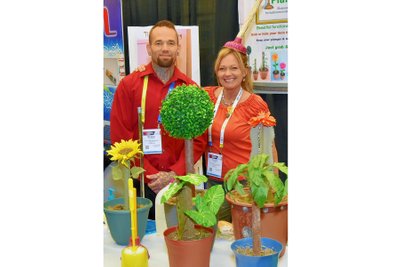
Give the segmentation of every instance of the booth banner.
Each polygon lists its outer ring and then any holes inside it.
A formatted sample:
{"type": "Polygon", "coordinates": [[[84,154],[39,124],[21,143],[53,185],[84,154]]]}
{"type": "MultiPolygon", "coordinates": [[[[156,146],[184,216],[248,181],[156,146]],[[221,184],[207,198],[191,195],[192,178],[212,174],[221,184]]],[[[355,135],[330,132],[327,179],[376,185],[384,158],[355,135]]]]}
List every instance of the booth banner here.
{"type": "MultiPolygon", "coordinates": [[[[288,77],[288,11],[287,0],[264,0],[261,4],[253,24],[246,33],[244,40],[252,72],[254,84],[267,82],[274,83],[287,83],[288,77]]],[[[239,8],[240,23],[242,25],[256,0],[242,0],[238,2],[239,8]]]]}
{"type": "MultiPolygon", "coordinates": [[[[198,26],[184,26],[176,25],[175,27],[179,36],[179,43],[181,46],[180,52],[177,58],[176,64],[179,69],[199,85],[200,83],[200,71],[199,48],[199,37],[198,26]]],[[[138,65],[150,63],[151,59],[146,50],[146,44],[148,43],[149,33],[152,26],[128,26],[129,61],[130,69],[134,70],[138,65]]]]}
{"type": "Polygon", "coordinates": [[[121,0],[104,0],[104,7],[103,9],[104,17],[104,83],[105,85],[116,86],[123,77],[125,77],[125,69],[124,52],[123,39],[122,16],[122,11],[121,0]]]}
{"type": "Polygon", "coordinates": [[[111,143],[110,138],[110,115],[111,107],[115,91],[118,84],[125,76],[125,62],[124,55],[122,19],[122,7],[121,0],[104,0],[103,14],[104,16],[104,44],[103,48],[104,52],[103,77],[104,82],[103,83],[104,129],[104,150],[108,150],[111,143]]]}
{"type": "Polygon", "coordinates": [[[118,58],[124,54],[123,40],[122,19],[122,11],[121,0],[104,0],[104,6],[103,10],[104,16],[104,58],[118,58]]]}

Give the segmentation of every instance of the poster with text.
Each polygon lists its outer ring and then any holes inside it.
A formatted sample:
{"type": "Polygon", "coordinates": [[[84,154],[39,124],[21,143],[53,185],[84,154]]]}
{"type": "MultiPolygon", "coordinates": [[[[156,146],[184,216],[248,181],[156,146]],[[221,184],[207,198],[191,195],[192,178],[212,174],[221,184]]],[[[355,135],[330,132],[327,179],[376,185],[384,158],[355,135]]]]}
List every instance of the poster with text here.
{"type": "MultiPolygon", "coordinates": [[[[261,3],[254,22],[247,32],[244,40],[252,72],[254,83],[287,83],[289,71],[288,64],[288,9],[287,0],[266,0],[261,3]]],[[[239,8],[240,23],[242,25],[256,0],[239,0],[238,4],[239,8]]]]}
{"type": "MultiPolygon", "coordinates": [[[[179,36],[179,42],[181,46],[180,52],[176,62],[177,67],[190,78],[198,84],[200,84],[200,72],[199,49],[199,43],[198,26],[181,26],[177,25],[175,26],[179,36]]],[[[146,48],[147,42],[148,44],[149,33],[152,26],[128,26],[128,33],[129,61],[131,72],[139,65],[149,63],[151,59],[147,52],[146,48]]]]}

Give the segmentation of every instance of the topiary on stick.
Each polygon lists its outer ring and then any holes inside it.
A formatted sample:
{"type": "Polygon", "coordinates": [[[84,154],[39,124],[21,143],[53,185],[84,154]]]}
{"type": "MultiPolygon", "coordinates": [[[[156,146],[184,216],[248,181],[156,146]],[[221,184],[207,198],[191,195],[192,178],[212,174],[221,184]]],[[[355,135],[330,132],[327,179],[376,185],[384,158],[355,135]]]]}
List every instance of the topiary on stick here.
{"type": "Polygon", "coordinates": [[[191,139],[203,134],[211,123],[213,116],[213,110],[214,106],[207,93],[195,85],[185,85],[185,84],[175,88],[162,103],[161,114],[162,123],[166,131],[173,137],[183,139],[191,139]]]}
{"type": "Polygon", "coordinates": [[[160,114],[163,126],[170,136],[181,139],[185,139],[185,150],[186,176],[175,177],[176,181],[172,184],[163,196],[167,198],[177,195],[178,233],[179,239],[188,240],[193,239],[195,235],[193,221],[184,213],[192,210],[192,196],[195,196],[192,192],[192,184],[198,184],[192,181],[204,181],[208,180],[205,176],[199,177],[194,176],[193,147],[193,138],[194,138],[204,133],[212,122],[214,105],[206,92],[195,85],[188,85],[185,84],[175,87],[162,103],[160,114]],[[194,177],[197,179],[188,179],[180,180],[181,177],[194,177]]]}

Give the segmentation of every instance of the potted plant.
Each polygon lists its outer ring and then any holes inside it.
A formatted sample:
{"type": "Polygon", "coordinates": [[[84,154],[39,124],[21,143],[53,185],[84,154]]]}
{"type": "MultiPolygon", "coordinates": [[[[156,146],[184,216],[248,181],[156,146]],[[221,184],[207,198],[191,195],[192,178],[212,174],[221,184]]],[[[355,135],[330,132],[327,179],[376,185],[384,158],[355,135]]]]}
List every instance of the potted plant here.
{"type": "MultiPolygon", "coordinates": [[[[178,226],[173,226],[164,231],[164,236],[168,251],[169,263],[170,267],[182,267],[186,266],[199,267],[209,266],[210,254],[215,234],[213,228],[217,223],[216,215],[224,200],[224,193],[222,185],[217,185],[207,189],[204,195],[198,194],[194,199],[195,204],[194,209],[188,210],[177,208],[178,226]],[[190,230],[185,228],[185,221],[189,220],[195,223],[195,231],[193,236],[186,235],[190,230]]],[[[197,174],[189,174],[185,176],[175,176],[175,182],[171,184],[166,192],[162,195],[161,203],[165,203],[169,199],[179,194],[183,187],[187,184],[198,185],[208,180],[206,176],[197,174]]]]}
{"type": "MultiPolygon", "coordinates": [[[[212,228],[205,228],[199,225],[195,226],[195,223],[206,225],[194,215],[192,211],[192,197],[195,195],[193,186],[207,180],[205,176],[194,174],[193,151],[193,138],[203,134],[211,123],[213,116],[213,112],[214,106],[207,93],[195,85],[187,85],[183,84],[175,88],[171,92],[162,103],[160,114],[163,126],[170,136],[177,138],[185,139],[185,150],[186,176],[178,176],[175,181],[166,192],[162,200],[163,202],[175,195],[177,199],[176,205],[178,220],[178,225],[173,227],[168,228],[164,231],[164,235],[168,250],[169,259],[171,267],[188,266],[208,266],[213,234],[212,228]],[[206,247],[198,248],[196,246],[201,246],[202,240],[206,243],[206,247]],[[176,257],[181,260],[189,260],[189,262],[183,262],[175,261],[176,257]],[[184,251],[180,245],[183,241],[184,247],[188,249],[184,251]],[[205,237],[204,232],[209,232],[211,236],[205,237]],[[178,253],[173,249],[178,247],[178,253]],[[171,239],[174,235],[177,240],[171,239]]],[[[197,208],[201,209],[206,206],[200,203],[196,196],[195,201],[197,208]]],[[[200,212],[201,215],[206,212],[200,212]]],[[[207,214],[212,217],[210,213],[207,214]]]]}
{"type": "Polygon", "coordinates": [[[248,122],[252,127],[251,132],[252,147],[251,158],[248,163],[239,165],[234,169],[228,171],[224,178],[224,184],[228,192],[226,196],[227,200],[232,206],[232,213],[235,241],[231,247],[236,255],[237,265],[241,266],[243,257],[246,257],[245,262],[251,266],[251,262],[256,260],[251,256],[241,256],[241,247],[250,247],[253,249],[247,249],[250,255],[256,255],[257,260],[263,260],[267,261],[264,266],[276,266],[279,253],[283,255],[287,240],[287,178],[284,186],[279,177],[279,170],[287,175],[287,168],[284,163],[274,163],[269,155],[273,155],[272,146],[274,136],[272,126],[276,126],[276,119],[268,112],[261,112],[256,116],[251,118],[248,122]],[[271,253],[267,250],[261,250],[261,244],[268,248],[272,248],[276,253],[271,253]],[[238,177],[244,177],[247,184],[244,188],[238,177]],[[254,238],[243,238],[251,236],[254,238]]]}
{"type": "MultiPolygon", "coordinates": [[[[224,185],[228,192],[226,196],[227,200],[233,205],[232,214],[235,238],[238,239],[238,235],[241,231],[238,227],[246,229],[240,221],[246,218],[250,219],[251,229],[247,229],[251,234],[252,249],[247,250],[249,256],[260,256],[266,254],[266,258],[270,255],[266,249],[261,249],[261,245],[268,242],[269,238],[281,242],[282,246],[275,245],[273,254],[276,259],[276,264],[283,245],[286,246],[287,235],[280,238],[278,237],[283,227],[283,232],[287,231],[287,222],[283,223],[278,213],[285,209],[287,217],[287,180],[283,183],[274,169],[281,171],[287,175],[287,166],[283,163],[274,163],[270,164],[268,160],[269,156],[265,154],[258,154],[250,159],[248,163],[238,165],[235,169],[231,169],[224,177],[224,185]],[[266,230],[278,228],[278,233],[268,233],[266,239],[261,231],[265,228],[266,230]],[[239,181],[240,176],[245,177],[247,182],[247,187],[244,187],[239,181]],[[277,222],[273,222],[275,218],[279,218],[277,222]],[[237,218],[238,214],[242,218],[237,218]]],[[[250,239],[244,240],[239,239],[240,243],[249,244],[250,239]]],[[[238,248],[235,240],[233,247],[238,248]]]]}
{"type": "Polygon", "coordinates": [[[261,66],[259,70],[260,72],[260,76],[262,80],[263,80],[267,79],[269,72],[269,70],[267,66],[267,62],[265,61],[267,61],[264,50],[262,53],[262,62],[261,66]]]}
{"type": "MultiPolygon", "coordinates": [[[[129,141],[121,140],[121,142],[115,142],[107,152],[113,162],[112,165],[112,179],[117,180],[122,180],[123,188],[123,198],[117,198],[109,200],[104,203],[104,211],[109,229],[113,240],[119,245],[128,246],[131,235],[131,219],[129,205],[129,196],[128,179],[136,179],[144,170],[143,168],[135,166],[133,159],[139,157],[144,154],[140,149],[140,145],[137,140],[127,140],[129,141]]],[[[137,202],[138,234],[141,241],[145,233],[149,211],[152,205],[151,200],[137,196],[137,202]]]]}
{"type": "Polygon", "coordinates": [[[246,49],[247,59],[247,63],[249,71],[250,74],[252,71],[252,69],[250,61],[250,55],[252,51],[252,50],[251,46],[247,46],[246,49]]]}
{"type": "Polygon", "coordinates": [[[280,73],[280,79],[283,80],[285,79],[285,72],[286,64],[283,62],[281,62],[280,65],[280,70],[281,68],[280,73]]]}
{"type": "Polygon", "coordinates": [[[257,69],[256,58],[254,60],[254,66],[253,75],[253,79],[256,80],[258,79],[258,74],[259,74],[257,69]]]}
{"type": "Polygon", "coordinates": [[[273,65],[274,67],[273,76],[275,80],[279,79],[279,70],[277,69],[279,56],[277,55],[279,54],[275,53],[272,56],[272,61],[274,62],[273,65]]]}

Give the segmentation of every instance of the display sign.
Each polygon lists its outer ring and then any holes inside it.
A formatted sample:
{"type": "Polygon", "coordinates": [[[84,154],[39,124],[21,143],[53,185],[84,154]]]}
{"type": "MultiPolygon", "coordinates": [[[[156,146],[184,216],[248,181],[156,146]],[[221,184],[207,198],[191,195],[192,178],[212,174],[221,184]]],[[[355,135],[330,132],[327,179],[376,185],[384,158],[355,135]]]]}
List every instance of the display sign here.
{"type": "Polygon", "coordinates": [[[124,52],[123,39],[122,16],[122,11],[121,0],[104,0],[103,14],[104,16],[104,60],[103,69],[104,83],[103,87],[104,107],[104,141],[105,149],[107,149],[111,143],[109,134],[110,130],[110,114],[114,93],[117,85],[125,76],[125,65],[124,52]]]}
{"type": "MultiPolygon", "coordinates": [[[[253,78],[255,84],[264,82],[273,83],[287,83],[289,71],[288,66],[288,9],[287,0],[266,0],[261,3],[254,22],[246,34],[244,41],[246,47],[249,60],[249,64],[251,67],[253,78]]],[[[246,17],[256,0],[242,0],[238,2],[239,8],[240,24],[246,17]]]]}

